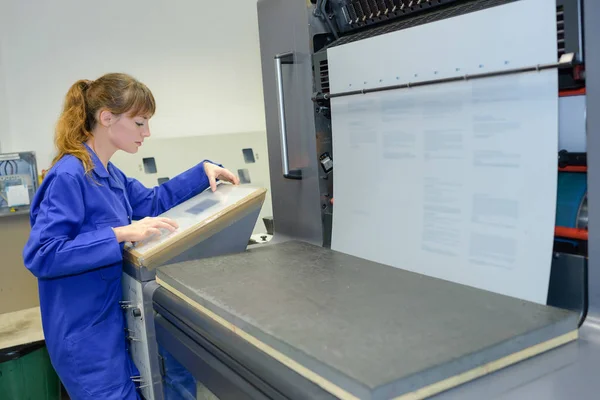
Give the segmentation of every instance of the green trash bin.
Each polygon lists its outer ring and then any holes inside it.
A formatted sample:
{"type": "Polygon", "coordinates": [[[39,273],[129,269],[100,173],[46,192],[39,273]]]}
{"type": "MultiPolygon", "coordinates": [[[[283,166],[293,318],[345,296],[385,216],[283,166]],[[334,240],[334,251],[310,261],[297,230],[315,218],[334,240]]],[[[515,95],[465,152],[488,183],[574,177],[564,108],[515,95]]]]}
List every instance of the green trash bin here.
{"type": "Polygon", "coordinates": [[[61,400],[61,383],[52,365],[44,342],[39,342],[0,350],[0,399],[5,400],[61,400]]]}

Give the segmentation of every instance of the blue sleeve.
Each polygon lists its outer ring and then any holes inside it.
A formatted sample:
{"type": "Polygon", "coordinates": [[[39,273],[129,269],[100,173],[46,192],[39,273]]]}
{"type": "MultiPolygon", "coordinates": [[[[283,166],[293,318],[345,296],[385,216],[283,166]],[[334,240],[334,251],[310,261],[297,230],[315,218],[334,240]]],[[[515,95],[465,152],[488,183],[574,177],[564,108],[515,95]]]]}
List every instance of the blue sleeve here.
{"type": "Polygon", "coordinates": [[[205,160],[200,163],[166,182],[151,189],[146,187],[136,179],[124,177],[126,185],[128,196],[133,212],[133,219],[138,220],[147,217],[155,217],[209,188],[210,184],[204,169],[204,163],[212,161],[205,160]]]}
{"type": "Polygon", "coordinates": [[[75,177],[65,173],[52,177],[43,194],[43,199],[37,208],[33,217],[30,235],[23,252],[25,266],[38,278],[55,278],[84,272],[116,263],[122,261],[122,253],[121,248],[111,227],[107,227],[84,233],[79,232],[86,214],[81,187],[75,177]]]}

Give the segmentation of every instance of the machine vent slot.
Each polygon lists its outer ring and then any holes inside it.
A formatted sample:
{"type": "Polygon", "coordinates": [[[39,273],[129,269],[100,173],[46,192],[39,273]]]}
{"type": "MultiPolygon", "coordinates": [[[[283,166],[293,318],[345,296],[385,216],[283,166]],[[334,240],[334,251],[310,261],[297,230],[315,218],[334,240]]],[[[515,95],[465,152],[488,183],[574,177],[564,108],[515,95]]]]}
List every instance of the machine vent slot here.
{"type": "Polygon", "coordinates": [[[560,4],[557,8],[556,18],[557,20],[557,40],[558,56],[558,60],[566,52],[565,47],[565,32],[564,7],[560,4]]]}
{"type": "Polygon", "coordinates": [[[357,21],[362,21],[366,20],[367,16],[365,14],[365,10],[364,12],[363,7],[359,1],[353,3],[354,6],[357,14],[357,21]]]}
{"type": "Polygon", "coordinates": [[[359,17],[358,15],[355,7],[354,4],[350,3],[347,7],[348,12],[350,21],[349,24],[357,23],[359,19],[359,17]]]}
{"type": "Polygon", "coordinates": [[[368,0],[360,0],[360,3],[362,7],[362,9],[365,15],[366,19],[371,19],[375,16],[374,15],[368,0]]]}
{"type": "Polygon", "coordinates": [[[324,93],[329,93],[330,91],[329,80],[328,61],[326,60],[321,60],[319,64],[320,80],[321,92],[324,93]]]}

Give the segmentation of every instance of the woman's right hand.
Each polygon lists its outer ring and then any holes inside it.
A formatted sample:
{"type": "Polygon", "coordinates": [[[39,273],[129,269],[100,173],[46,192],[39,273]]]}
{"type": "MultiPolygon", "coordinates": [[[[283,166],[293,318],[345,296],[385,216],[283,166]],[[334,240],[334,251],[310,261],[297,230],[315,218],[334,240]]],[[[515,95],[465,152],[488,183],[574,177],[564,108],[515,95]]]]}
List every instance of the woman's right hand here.
{"type": "Polygon", "coordinates": [[[160,235],[160,229],[166,229],[172,232],[178,228],[178,225],[175,221],[168,218],[160,217],[147,217],[139,221],[135,221],[130,225],[113,228],[118,242],[136,242],[141,241],[154,235],[160,235]]]}

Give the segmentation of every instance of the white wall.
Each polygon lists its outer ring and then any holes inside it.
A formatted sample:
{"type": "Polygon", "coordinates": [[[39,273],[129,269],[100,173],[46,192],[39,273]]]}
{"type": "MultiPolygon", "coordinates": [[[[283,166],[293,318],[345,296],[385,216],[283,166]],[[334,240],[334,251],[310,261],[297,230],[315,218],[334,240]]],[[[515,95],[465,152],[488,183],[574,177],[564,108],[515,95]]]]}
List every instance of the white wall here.
{"type": "Polygon", "coordinates": [[[52,138],[54,125],[59,113],[65,93],[73,82],[81,78],[93,79],[107,72],[119,71],[132,74],[149,86],[157,98],[157,113],[150,123],[154,139],[230,133],[265,131],[256,10],[256,2],[249,0],[212,1],[176,0],[172,1],[140,0],[91,2],[74,0],[36,1],[30,0],[6,1],[0,0],[0,5],[6,8],[0,39],[0,55],[4,66],[10,137],[3,151],[35,150],[38,154],[39,169],[46,167],[52,158],[53,149],[52,138]]]}
{"type": "Polygon", "coordinates": [[[0,48],[0,152],[4,152],[11,148],[11,139],[9,119],[8,102],[7,102],[5,82],[6,82],[3,66],[2,52],[0,48]]]}
{"type": "Polygon", "coordinates": [[[11,136],[9,130],[9,115],[6,91],[6,81],[4,69],[4,63],[2,47],[2,39],[5,35],[4,31],[5,27],[6,8],[7,4],[5,0],[0,0],[0,153],[11,147],[11,136]]]}

